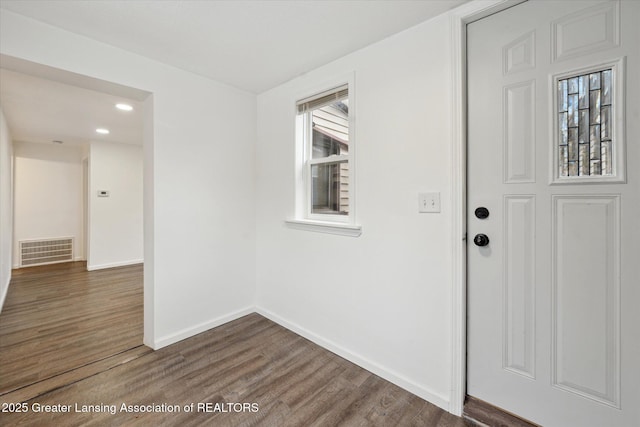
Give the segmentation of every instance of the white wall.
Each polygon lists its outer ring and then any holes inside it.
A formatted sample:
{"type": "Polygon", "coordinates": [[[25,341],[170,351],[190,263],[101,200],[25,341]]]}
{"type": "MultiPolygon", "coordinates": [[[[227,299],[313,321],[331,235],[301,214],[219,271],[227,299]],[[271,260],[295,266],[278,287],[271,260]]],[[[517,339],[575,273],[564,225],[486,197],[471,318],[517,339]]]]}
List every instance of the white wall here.
{"type": "Polygon", "coordinates": [[[451,66],[448,16],[441,16],[327,65],[258,96],[257,197],[257,302],[260,312],[388,379],[443,407],[448,408],[451,385],[451,288],[452,280],[450,155],[451,111],[451,66]],[[360,238],[315,233],[287,228],[283,221],[294,216],[294,102],[329,79],[355,71],[355,110],[357,154],[356,161],[356,221],[364,228],[360,238]],[[418,192],[436,191],[441,193],[441,214],[418,214],[418,192]]]}
{"type": "Polygon", "coordinates": [[[84,259],[83,240],[83,189],[82,160],[83,152],[80,147],[70,147],[52,144],[28,143],[15,141],[14,146],[15,165],[14,186],[15,195],[14,208],[14,268],[19,267],[19,242],[23,240],[56,238],[61,237],[74,237],[74,259],[84,259]]]}
{"type": "Polygon", "coordinates": [[[13,148],[10,134],[4,114],[0,105],[0,310],[1,312],[5,299],[11,278],[12,258],[13,216],[13,148]]]}
{"type": "Polygon", "coordinates": [[[144,193],[145,251],[145,343],[155,348],[166,345],[252,311],[255,292],[255,201],[254,169],[256,108],[254,95],[66,31],[3,10],[0,19],[0,53],[25,60],[147,91],[154,95],[146,103],[145,116],[154,120],[145,124],[144,147],[145,169],[144,193]]]}
{"type": "Polygon", "coordinates": [[[89,189],[88,193],[89,209],[89,246],[87,264],[89,270],[141,263],[143,259],[143,155],[141,146],[92,141],[89,150],[89,189]],[[98,190],[109,190],[109,197],[98,197],[98,190]]]}
{"type": "Polygon", "coordinates": [[[318,69],[256,97],[249,94],[82,37],[3,11],[0,24],[0,49],[1,53],[152,92],[145,104],[147,117],[144,146],[145,308],[145,343],[158,347],[229,320],[257,308],[262,313],[446,409],[452,385],[451,347],[452,225],[450,136],[451,104],[450,17],[441,16],[318,69]],[[363,236],[355,238],[288,229],[283,222],[294,215],[294,103],[296,98],[337,75],[355,72],[357,160],[357,222],[363,226],[363,236]],[[441,214],[418,214],[417,194],[424,191],[441,192],[441,214]],[[323,272],[315,260],[335,267],[323,272]]]}

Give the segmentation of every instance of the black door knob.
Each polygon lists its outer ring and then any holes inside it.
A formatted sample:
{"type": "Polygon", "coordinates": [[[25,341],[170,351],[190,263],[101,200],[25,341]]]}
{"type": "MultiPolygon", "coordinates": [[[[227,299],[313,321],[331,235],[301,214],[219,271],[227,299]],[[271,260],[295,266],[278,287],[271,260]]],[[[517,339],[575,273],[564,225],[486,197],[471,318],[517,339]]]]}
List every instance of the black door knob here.
{"type": "Polygon", "coordinates": [[[481,247],[486,246],[489,244],[489,238],[487,235],[483,234],[477,234],[474,238],[474,240],[473,240],[476,245],[481,247]]]}
{"type": "Polygon", "coordinates": [[[475,209],[475,216],[479,219],[486,219],[489,215],[489,210],[485,207],[477,207],[479,208],[475,209]]]}

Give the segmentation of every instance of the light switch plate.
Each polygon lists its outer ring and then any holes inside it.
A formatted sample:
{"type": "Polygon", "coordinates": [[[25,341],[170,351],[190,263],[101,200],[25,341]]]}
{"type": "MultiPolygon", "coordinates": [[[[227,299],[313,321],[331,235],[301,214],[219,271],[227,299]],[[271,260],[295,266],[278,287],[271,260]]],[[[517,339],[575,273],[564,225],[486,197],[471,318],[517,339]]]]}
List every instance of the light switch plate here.
{"type": "Polygon", "coordinates": [[[419,193],[418,197],[419,205],[419,213],[440,213],[440,192],[433,192],[431,193],[419,193]]]}

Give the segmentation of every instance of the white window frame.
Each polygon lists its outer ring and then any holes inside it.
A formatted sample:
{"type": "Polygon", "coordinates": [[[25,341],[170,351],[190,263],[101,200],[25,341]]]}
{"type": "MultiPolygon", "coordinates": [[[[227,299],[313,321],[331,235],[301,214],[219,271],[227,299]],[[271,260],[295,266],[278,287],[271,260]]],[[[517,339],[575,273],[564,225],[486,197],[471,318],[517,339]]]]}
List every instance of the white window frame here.
{"type": "Polygon", "coordinates": [[[355,166],[356,148],[355,125],[355,81],[353,73],[345,76],[328,81],[298,96],[292,104],[295,112],[296,178],[296,201],[295,218],[286,220],[286,224],[291,228],[357,237],[361,234],[361,226],[356,224],[356,206],[355,199],[356,177],[355,166]],[[348,91],[349,109],[348,119],[349,133],[349,153],[345,155],[334,155],[329,157],[316,159],[312,159],[312,140],[311,111],[299,114],[296,106],[301,102],[309,101],[346,87],[348,91]],[[311,200],[312,179],[311,172],[311,166],[319,164],[333,164],[349,162],[349,213],[345,215],[312,213],[311,200]]]}

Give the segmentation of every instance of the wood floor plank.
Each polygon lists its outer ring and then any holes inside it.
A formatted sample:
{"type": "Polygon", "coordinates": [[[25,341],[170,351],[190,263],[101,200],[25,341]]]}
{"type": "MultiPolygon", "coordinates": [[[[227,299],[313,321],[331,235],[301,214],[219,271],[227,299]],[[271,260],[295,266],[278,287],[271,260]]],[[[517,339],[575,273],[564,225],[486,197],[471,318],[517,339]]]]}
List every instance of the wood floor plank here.
{"type": "Polygon", "coordinates": [[[327,382],[314,393],[305,400],[304,404],[299,405],[297,409],[287,421],[285,426],[318,426],[327,425],[332,412],[340,408],[340,404],[353,397],[354,385],[339,377],[331,381],[327,382]]]}
{"type": "Polygon", "coordinates": [[[369,411],[365,417],[369,426],[378,426],[382,427],[390,425],[397,425],[406,413],[419,412],[415,406],[418,406],[416,401],[410,399],[406,392],[393,384],[386,382],[384,386],[380,391],[377,402],[369,411]]]}
{"type": "Polygon", "coordinates": [[[5,402],[26,402],[29,413],[0,413],[0,425],[45,426],[168,426],[265,427],[409,426],[462,427],[470,424],[316,345],[294,333],[255,313],[156,351],[132,342],[141,335],[141,303],[127,303],[142,296],[132,283],[141,280],[141,268],[126,268],[96,275],[80,271],[77,266],[34,268],[31,274],[22,270],[14,276],[24,292],[10,291],[12,295],[0,318],[0,359],[19,371],[19,375],[4,375],[6,367],[0,364],[2,389],[10,390],[0,397],[5,402]],[[93,336],[106,341],[114,348],[129,347],[117,353],[101,353],[100,346],[82,331],[83,327],[100,328],[101,322],[115,321],[121,329],[130,329],[118,332],[119,343],[96,332],[93,336]],[[121,408],[131,406],[164,405],[165,412],[130,412],[121,408]],[[43,405],[71,408],[71,413],[32,411],[43,405]],[[69,368],[61,373],[41,365],[47,361],[54,361],[69,368]],[[82,301],[95,309],[78,306],[70,313],[64,308],[70,299],[81,305],[82,301]],[[86,351],[95,359],[78,366],[84,359],[78,355],[86,351]],[[174,405],[178,408],[174,413],[165,410],[174,405]],[[86,412],[82,408],[107,409],[86,412]],[[106,298],[105,306],[94,306],[106,298]],[[46,339],[49,334],[60,339],[46,339]],[[18,361],[9,359],[20,354],[18,361]]]}

